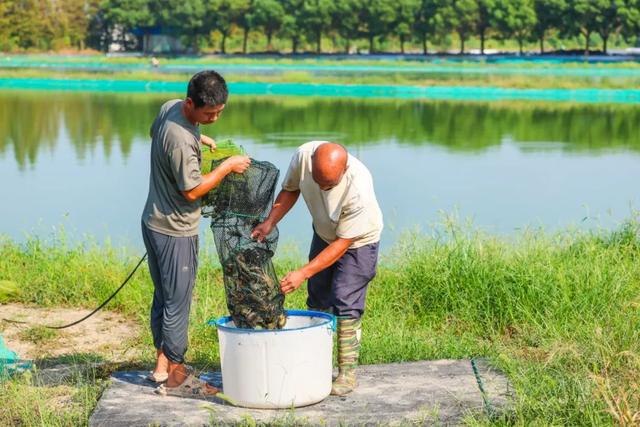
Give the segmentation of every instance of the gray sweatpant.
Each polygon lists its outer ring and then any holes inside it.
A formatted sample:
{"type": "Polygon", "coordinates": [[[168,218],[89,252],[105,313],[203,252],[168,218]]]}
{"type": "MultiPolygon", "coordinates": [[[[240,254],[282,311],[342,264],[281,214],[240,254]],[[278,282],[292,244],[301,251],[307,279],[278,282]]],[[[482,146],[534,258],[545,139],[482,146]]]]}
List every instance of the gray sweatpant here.
{"type": "Polygon", "coordinates": [[[198,236],[182,237],[175,237],[152,231],[142,222],[142,234],[148,257],[148,264],[154,287],[154,293],[151,311],[150,323],[155,349],[161,349],[170,361],[176,363],[184,363],[184,357],[188,343],[188,325],[191,302],[197,269],[198,253],[198,236]]]}

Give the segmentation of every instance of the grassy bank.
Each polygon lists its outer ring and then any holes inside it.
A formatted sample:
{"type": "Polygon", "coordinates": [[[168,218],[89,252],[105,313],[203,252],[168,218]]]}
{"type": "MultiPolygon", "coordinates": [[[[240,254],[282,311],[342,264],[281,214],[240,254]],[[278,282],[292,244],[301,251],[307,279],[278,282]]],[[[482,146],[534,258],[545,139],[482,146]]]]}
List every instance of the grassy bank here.
{"type": "MultiPolygon", "coordinates": [[[[640,87],[640,76],[636,77],[611,78],[605,77],[562,77],[554,76],[542,78],[535,76],[509,75],[442,75],[436,78],[432,78],[402,73],[361,75],[328,75],[316,76],[304,71],[286,72],[275,75],[224,74],[228,82],[276,83],[310,83],[317,84],[376,85],[419,86],[428,87],[447,86],[486,87],[512,89],[581,89],[585,88],[608,89],[630,89],[640,87]]],[[[126,80],[173,82],[188,82],[193,73],[180,73],[164,74],[151,71],[119,72],[57,71],[34,70],[0,70],[0,78],[24,78],[126,80]]]]}
{"type": "MultiPolygon", "coordinates": [[[[560,65],[567,68],[591,67],[598,68],[640,68],[640,58],[633,60],[608,57],[607,61],[590,61],[589,57],[579,56],[556,56],[552,57],[507,55],[494,57],[466,56],[420,57],[407,58],[395,56],[371,58],[365,56],[282,56],[276,55],[213,55],[191,56],[159,56],[160,66],[187,65],[201,65],[215,63],[230,65],[307,65],[338,66],[363,65],[375,67],[390,66],[421,66],[434,65],[456,67],[470,67],[481,65],[502,66],[528,68],[532,67],[541,68],[560,65]]],[[[0,53],[4,67],[15,62],[29,63],[42,66],[50,64],[67,65],[74,64],[117,65],[140,65],[149,66],[152,55],[138,56],[108,56],[103,54],[85,55],[59,55],[54,53],[13,55],[0,53]]]]}
{"type": "MultiPolygon", "coordinates": [[[[508,241],[451,226],[429,236],[408,236],[381,260],[378,275],[371,286],[364,325],[362,363],[485,356],[510,376],[517,394],[515,425],[592,425],[629,424],[640,417],[640,224],[633,220],[614,231],[590,232],[569,231],[553,235],[530,231],[508,241]]],[[[18,282],[22,292],[12,300],[40,306],[93,307],[108,295],[136,262],[135,256],[114,248],[70,247],[61,241],[49,246],[35,239],[22,246],[5,239],[0,245],[0,279],[18,282]]],[[[48,393],[63,393],[32,386],[28,378],[16,378],[0,385],[0,424],[74,425],[85,422],[102,388],[101,374],[93,372],[67,386],[65,397],[74,403],[62,408],[52,403],[48,393]]],[[[212,247],[204,245],[192,313],[188,359],[202,368],[218,364],[216,331],[204,324],[209,318],[225,314],[223,287],[212,247]]],[[[140,323],[143,333],[139,345],[146,363],[152,362],[151,341],[146,326],[152,287],[147,271],[143,269],[109,306],[140,323]]],[[[286,300],[289,307],[303,307],[305,293],[302,289],[286,300]]],[[[295,259],[278,259],[276,263],[280,275],[298,263],[295,259]]],[[[480,416],[466,420],[473,426],[493,423],[480,416]]],[[[83,359],[92,355],[75,355],[83,359]]]]}
{"type": "Polygon", "coordinates": [[[576,62],[564,63],[525,61],[507,61],[499,63],[442,60],[429,63],[402,60],[394,61],[341,60],[329,59],[303,59],[299,60],[264,58],[260,59],[238,58],[227,58],[163,59],[159,69],[150,67],[148,58],[60,57],[48,57],[7,58],[7,62],[0,69],[0,78],[56,78],[161,81],[187,81],[193,73],[205,67],[220,68],[228,81],[235,82],[401,85],[418,86],[456,86],[512,88],[516,89],[543,88],[573,89],[582,88],[624,89],[640,87],[640,62],[593,64],[576,62]],[[62,71],[54,67],[66,67],[62,71]]]}

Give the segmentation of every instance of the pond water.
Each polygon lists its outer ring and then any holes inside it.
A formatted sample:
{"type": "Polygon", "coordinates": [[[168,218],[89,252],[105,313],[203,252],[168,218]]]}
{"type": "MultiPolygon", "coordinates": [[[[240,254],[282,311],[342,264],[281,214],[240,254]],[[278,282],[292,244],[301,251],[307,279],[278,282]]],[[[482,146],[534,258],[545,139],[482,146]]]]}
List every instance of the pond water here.
{"type": "MultiPolygon", "coordinates": [[[[233,96],[218,123],[204,127],[202,132],[215,138],[232,137],[254,158],[273,162],[284,173],[296,146],[311,139],[331,139],[342,143],[371,170],[386,223],[382,245],[388,249],[404,231],[427,230],[447,214],[454,214],[493,234],[509,234],[530,226],[553,230],[569,226],[613,228],[640,205],[640,108],[635,104],[582,104],[521,101],[481,103],[473,102],[233,96]]],[[[31,234],[46,238],[63,226],[70,239],[110,239],[111,243],[141,249],[140,214],[147,195],[150,142],[147,131],[162,102],[182,95],[36,91],[0,91],[0,196],[3,219],[0,233],[22,242],[31,234]]],[[[300,202],[280,225],[282,240],[304,253],[310,239],[311,225],[304,203],[300,202]]],[[[201,233],[209,233],[204,219],[201,233]]]]}

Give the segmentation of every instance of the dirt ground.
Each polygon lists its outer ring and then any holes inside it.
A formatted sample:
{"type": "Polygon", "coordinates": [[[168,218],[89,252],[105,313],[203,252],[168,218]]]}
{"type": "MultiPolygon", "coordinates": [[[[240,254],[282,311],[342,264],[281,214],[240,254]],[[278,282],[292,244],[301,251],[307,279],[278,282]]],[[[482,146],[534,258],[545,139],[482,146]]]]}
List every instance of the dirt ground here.
{"type": "Polygon", "coordinates": [[[101,311],[76,326],[60,330],[47,329],[37,325],[60,325],[70,323],[90,313],[90,310],[58,308],[48,308],[30,307],[19,304],[0,304],[0,333],[9,349],[15,351],[21,359],[36,359],[53,358],[73,354],[86,354],[99,355],[110,360],[120,360],[132,358],[136,352],[134,349],[139,342],[140,327],[117,312],[101,311]],[[28,322],[28,324],[17,324],[3,321],[4,318],[28,322]]]}

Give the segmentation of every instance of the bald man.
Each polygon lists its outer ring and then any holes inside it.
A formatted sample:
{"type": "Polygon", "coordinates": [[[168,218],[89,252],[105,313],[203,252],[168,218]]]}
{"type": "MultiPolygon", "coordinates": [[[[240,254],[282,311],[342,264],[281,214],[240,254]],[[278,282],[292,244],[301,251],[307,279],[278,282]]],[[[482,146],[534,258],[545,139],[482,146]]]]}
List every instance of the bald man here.
{"type": "Polygon", "coordinates": [[[338,317],[338,356],[339,374],[332,386],[332,395],[344,395],[352,391],[356,385],[355,369],[359,355],[361,331],[361,318],[364,312],[367,286],[376,274],[379,241],[383,225],[382,214],[376,199],[371,174],[359,160],[349,154],[342,145],[324,141],[311,141],[299,147],[292,159],[280,191],[268,218],[253,229],[252,238],[263,240],[297,201],[301,192],[312,217],[314,231],[308,263],[297,270],[288,273],[281,281],[281,288],[285,295],[298,289],[304,281],[308,279],[308,295],[307,304],[310,309],[332,312],[338,317]]]}

